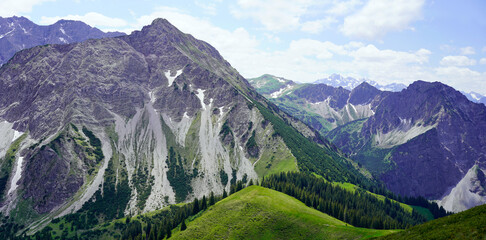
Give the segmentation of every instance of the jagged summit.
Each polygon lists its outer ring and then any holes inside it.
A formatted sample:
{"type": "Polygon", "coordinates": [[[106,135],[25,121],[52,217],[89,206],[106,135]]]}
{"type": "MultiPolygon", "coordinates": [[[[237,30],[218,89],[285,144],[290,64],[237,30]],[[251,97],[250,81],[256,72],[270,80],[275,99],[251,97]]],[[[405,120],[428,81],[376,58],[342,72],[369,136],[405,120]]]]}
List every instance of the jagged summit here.
{"type": "Polygon", "coordinates": [[[382,92],[368,83],[366,82],[362,82],[362,83],[353,89],[350,94],[348,102],[354,104],[354,105],[363,104],[363,105],[368,104],[378,95],[382,92]]]}

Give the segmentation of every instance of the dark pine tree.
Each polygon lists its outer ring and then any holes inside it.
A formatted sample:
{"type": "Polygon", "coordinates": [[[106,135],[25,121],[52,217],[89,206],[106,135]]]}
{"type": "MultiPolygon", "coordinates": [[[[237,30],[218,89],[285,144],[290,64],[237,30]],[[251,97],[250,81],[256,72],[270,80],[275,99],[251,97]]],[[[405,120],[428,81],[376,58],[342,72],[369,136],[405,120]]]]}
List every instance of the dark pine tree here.
{"type": "Polygon", "coordinates": [[[207,202],[205,194],[202,199],[201,210],[205,210],[207,207],[207,202]]]}
{"type": "Polygon", "coordinates": [[[200,206],[198,198],[195,198],[193,204],[193,208],[192,215],[193,215],[197,214],[200,210],[200,206]]]}
{"type": "Polygon", "coordinates": [[[213,192],[211,192],[210,195],[209,202],[209,206],[211,206],[215,204],[215,197],[213,192]]]}
{"type": "Polygon", "coordinates": [[[187,229],[186,222],[185,224],[185,220],[183,220],[180,228],[180,231],[183,231],[187,229]]]}

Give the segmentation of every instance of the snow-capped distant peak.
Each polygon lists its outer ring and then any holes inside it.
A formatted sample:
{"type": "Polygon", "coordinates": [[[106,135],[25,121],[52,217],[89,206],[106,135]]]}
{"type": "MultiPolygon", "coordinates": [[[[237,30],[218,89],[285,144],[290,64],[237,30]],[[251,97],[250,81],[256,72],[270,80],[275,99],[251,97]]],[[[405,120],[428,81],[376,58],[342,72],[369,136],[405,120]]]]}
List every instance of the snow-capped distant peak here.
{"type": "Polygon", "coordinates": [[[62,42],[67,44],[69,42],[64,39],[65,38],[60,37],[59,36],[59,40],[62,42]]]}
{"type": "Polygon", "coordinates": [[[472,98],[478,101],[481,99],[481,98],[476,95],[476,93],[472,92],[470,94],[472,98]]]}

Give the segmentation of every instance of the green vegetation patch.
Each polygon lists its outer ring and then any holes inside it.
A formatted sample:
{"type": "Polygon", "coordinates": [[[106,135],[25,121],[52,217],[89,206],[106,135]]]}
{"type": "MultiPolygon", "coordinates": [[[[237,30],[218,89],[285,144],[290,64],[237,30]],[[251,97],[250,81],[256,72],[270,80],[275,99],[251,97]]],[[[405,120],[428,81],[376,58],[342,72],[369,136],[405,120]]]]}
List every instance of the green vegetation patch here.
{"type": "Polygon", "coordinates": [[[394,232],[390,230],[378,230],[355,228],[325,214],[306,206],[301,202],[285,194],[258,186],[250,186],[217,203],[192,222],[187,222],[187,230],[177,232],[171,237],[175,239],[346,239],[367,238],[385,235],[394,232]]]}
{"type": "MultiPolygon", "coordinates": [[[[104,157],[102,150],[102,147],[100,139],[97,138],[90,130],[83,126],[82,130],[84,134],[88,137],[90,145],[93,147],[93,154],[95,155],[96,161],[97,163],[101,161],[104,157]]],[[[77,128],[72,128],[75,130],[77,130],[77,128]]],[[[76,127],[73,125],[72,125],[72,126],[76,127]]]]}
{"type": "Polygon", "coordinates": [[[463,212],[455,214],[434,220],[421,225],[416,226],[398,233],[382,238],[385,239],[430,239],[485,239],[486,233],[486,205],[482,205],[463,212]]]}
{"type": "Polygon", "coordinates": [[[306,138],[283,120],[275,115],[268,109],[258,102],[254,102],[266,120],[270,121],[273,125],[275,132],[282,138],[297,160],[300,170],[304,172],[314,172],[332,181],[351,182],[356,184],[369,185],[373,184],[355,169],[350,163],[340,156],[334,151],[322,147],[306,138]]]}
{"type": "Polygon", "coordinates": [[[282,172],[290,172],[299,171],[296,159],[292,154],[290,150],[286,147],[284,142],[279,138],[281,137],[276,136],[278,139],[276,145],[270,148],[266,148],[262,153],[258,161],[255,165],[254,168],[260,178],[260,179],[265,176],[282,172]]]}
{"type": "Polygon", "coordinates": [[[168,166],[167,176],[169,181],[175,192],[176,202],[181,202],[185,200],[187,196],[192,190],[192,188],[190,184],[193,176],[191,173],[186,173],[184,169],[183,164],[185,160],[179,154],[175,152],[173,147],[170,147],[166,162],[168,166]]]}
{"type": "Polygon", "coordinates": [[[352,186],[347,185],[345,189],[334,183],[330,183],[324,179],[303,173],[281,173],[276,175],[272,175],[266,178],[262,182],[262,186],[277,190],[290,195],[302,201],[308,206],[346,222],[355,226],[378,229],[402,229],[407,227],[425,222],[426,220],[423,216],[412,210],[411,212],[411,207],[405,208],[396,201],[381,196],[383,200],[377,195],[369,193],[358,187],[351,191],[352,186]]]}

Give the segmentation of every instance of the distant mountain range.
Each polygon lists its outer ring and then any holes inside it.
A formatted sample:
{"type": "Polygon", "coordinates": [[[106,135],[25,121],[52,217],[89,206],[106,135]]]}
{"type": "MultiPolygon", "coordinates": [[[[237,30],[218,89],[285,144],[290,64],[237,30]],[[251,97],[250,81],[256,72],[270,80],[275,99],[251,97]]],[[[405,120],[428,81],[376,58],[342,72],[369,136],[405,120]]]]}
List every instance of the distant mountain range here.
{"type": "MultiPolygon", "coordinates": [[[[354,160],[363,165],[386,184],[389,189],[396,193],[407,196],[423,196],[440,202],[448,211],[461,211],[486,202],[486,181],[484,175],[486,168],[486,109],[485,105],[471,102],[461,93],[448,86],[438,82],[432,83],[417,81],[399,92],[382,91],[364,81],[351,90],[341,87],[335,87],[324,84],[296,84],[291,81],[266,75],[264,80],[251,79],[250,83],[280,108],[311,126],[327,137],[354,160]]],[[[340,83],[349,86],[357,82],[350,78],[344,78],[333,75],[334,84],[340,83]]]]}
{"type": "Polygon", "coordinates": [[[4,18],[0,17],[0,65],[4,64],[17,52],[23,49],[29,48],[40,45],[51,44],[63,44],[79,42],[89,39],[120,36],[125,35],[124,33],[118,32],[111,32],[105,33],[98,29],[90,26],[80,21],[64,20],[60,20],[52,25],[44,26],[39,26],[28,19],[24,17],[16,17],[4,18]]]}
{"type": "Polygon", "coordinates": [[[358,79],[351,77],[344,77],[339,74],[333,74],[329,76],[329,77],[317,80],[312,83],[317,84],[325,84],[334,87],[342,87],[348,90],[352,90],[363,82],[368,82],[369,84],[382,91],[391,91],[396,92],[400,91],[406,87],[406,85],[399,83],[393,83],[385,85],[382,85],[374,81],[367,79],[358,79]]]}
{"type": "MultiPolygon", "coordinates": [[[[371,80],[367,79],[358,79],[351,77],[344,77],[339,74],[333,74],[328,77],[316,81],[312,83],[317,84],[324,84],[335,87],[342,87],[348,90],[352,90],[363,82],[367,81],[366,82],[378,89],[382,91],[387,91],[398,92],[406,88],[405,84],[398,83],[394,83],[383,85],[371,80]]],[[[465,95],[470,101],[478,103],[482,103],[486,105],[486,97],[480,94],[475,92],[471,92],[467,93],[468,92],[461,91],[461,93],[465,95]]]]}

